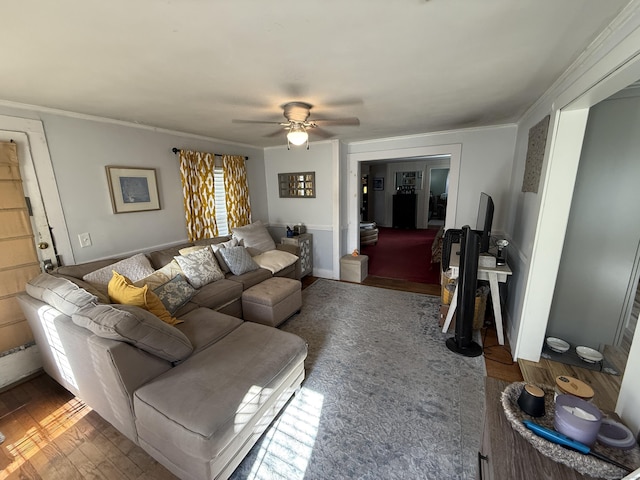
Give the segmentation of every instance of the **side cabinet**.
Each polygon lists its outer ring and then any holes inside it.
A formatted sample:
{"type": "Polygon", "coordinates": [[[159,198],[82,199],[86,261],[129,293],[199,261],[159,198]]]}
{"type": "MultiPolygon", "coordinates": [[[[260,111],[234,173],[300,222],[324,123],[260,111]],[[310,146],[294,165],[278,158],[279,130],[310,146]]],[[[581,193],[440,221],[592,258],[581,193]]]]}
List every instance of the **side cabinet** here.
{"type": "Polygon", "coordinates": [[[301,277],[308,275],[313,273],[313,241],[312,234],[307,233],[292,237],[281,237],[281,244],[292,244],[298,246],[300,252],[301,272],[301,277]]]}
{"type": "Polygon", "coordinates": [[[416,229],[416,217],[417,199],[416,194],[395,194],[393,197],[393,214],[392,223],[394,228],[416,229]]]}

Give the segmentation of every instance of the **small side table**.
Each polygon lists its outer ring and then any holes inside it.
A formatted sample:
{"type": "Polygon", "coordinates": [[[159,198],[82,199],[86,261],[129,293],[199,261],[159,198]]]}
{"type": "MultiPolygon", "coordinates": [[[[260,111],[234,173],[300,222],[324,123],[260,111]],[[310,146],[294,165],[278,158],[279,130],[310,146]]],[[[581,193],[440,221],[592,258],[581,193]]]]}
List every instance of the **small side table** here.
{"type": "Polygon", "coordinates": [[[295,245],[299,248],[301,265],[301,277],[308,275],[313,273],[313,245],[312,234],[306,233],[291,237],[281,237],[281,243],[295,245]]]}

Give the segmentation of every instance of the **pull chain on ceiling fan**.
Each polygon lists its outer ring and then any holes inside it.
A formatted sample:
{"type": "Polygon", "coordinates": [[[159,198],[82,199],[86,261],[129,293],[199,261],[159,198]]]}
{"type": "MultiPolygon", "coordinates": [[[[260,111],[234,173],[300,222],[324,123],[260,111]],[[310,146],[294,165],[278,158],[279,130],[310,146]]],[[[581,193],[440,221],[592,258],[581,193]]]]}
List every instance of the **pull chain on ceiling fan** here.
{"type": "MultiPolygon", "coordinates": [[[[309,131],[324,138],[328,138],[333,136],[333,134],[319,127],[318,124],[327,125],[347,125],[356,126],[360,124],[359,119],[355,117],[336,119],[321,119],[309,120],[310,112],[312,105],[304,102],[290,102],[282,105],[283,114],[287,121],[283,122],[244,120],[231,120],[235,123],[256,124],[276,124],[282,126],[287,131],[287,137],[288,149],[291,144],[298,146],[305,144],[309,150],[309,131]]],[[[280,134],[282,130],[278,130],[266,136],[275,136],[280,134]]]]}

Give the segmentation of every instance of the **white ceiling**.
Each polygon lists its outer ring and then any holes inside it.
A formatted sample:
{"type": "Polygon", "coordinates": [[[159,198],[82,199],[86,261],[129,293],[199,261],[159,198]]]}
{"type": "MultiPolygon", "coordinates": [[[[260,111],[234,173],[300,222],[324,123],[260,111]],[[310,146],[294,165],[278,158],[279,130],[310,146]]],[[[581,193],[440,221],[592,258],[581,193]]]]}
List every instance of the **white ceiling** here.
{"type": "Polygon", "coordinates": [[[139,123],[257,146],[283,145],[285,134],[267,138],[278,126],[234,124],[231,119],[283,121],[280,105],[293,100],[314,104],[311,118],[358,117],[362,125],[326,127],[337,138],[353,141],[516,121],[616,16],[629,0],[276,0],[56,0],[4,0],[0,38],[4,53],[0,71],[0,99],[139,123]]]}

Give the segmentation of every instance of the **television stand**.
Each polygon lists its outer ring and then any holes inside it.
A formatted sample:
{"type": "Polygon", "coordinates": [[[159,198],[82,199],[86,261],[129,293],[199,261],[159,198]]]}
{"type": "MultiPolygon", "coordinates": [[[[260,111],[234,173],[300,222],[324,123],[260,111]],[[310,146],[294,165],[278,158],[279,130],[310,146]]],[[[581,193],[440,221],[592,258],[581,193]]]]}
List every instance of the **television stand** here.
{"type": "MultiPolygon", "coordinates": [[[[499,345],[504,345],[504,338],[499,288],[499,283],[506,283],[508,276],[512,274],[511,269],[506,265],[491,267],[483,266],[479,263],[477,278],[479,280],[488,280],[489,283],[498,339],[499,345]]],[[[457,278],[459,274],[459,263],[460,257],[459,253],[460,243],[452,244],[450,260],[451,278],[457,278]]],[[[452,299],[442,331],[445,334],[448,330],[457,306],[457,301],[458,287],[456,283],[456,287],[452,299]]]]}

